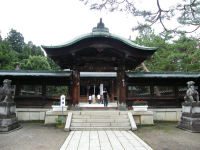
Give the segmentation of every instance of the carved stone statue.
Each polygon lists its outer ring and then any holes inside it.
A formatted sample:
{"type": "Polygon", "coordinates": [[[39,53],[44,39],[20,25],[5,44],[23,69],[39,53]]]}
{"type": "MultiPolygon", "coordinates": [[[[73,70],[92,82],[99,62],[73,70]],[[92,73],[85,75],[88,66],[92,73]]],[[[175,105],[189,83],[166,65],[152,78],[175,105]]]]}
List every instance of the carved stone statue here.
{"type": "Polygon", "coordinates": [[[189,81],[187,82],[188,88],[186,92],[186,94],[184,98],[185,102],[194,102],[196,100],[198,103],[199,101],[199,95],[197,91],[198,90],[195,90],[194,86],[195,82],[193,81],[189,81]]]}
{"type": "Polygon", "coordinates": [[[186,102],[182,103],[182,114],[179,122],[177,126],[179,128],[192,132],[200,132],[200,108],[199,95],[197,91],[195,90],[194,86],[195,82],[191,81],[189,81],[188,83],[187,81],[188,88],[185,97],[184,96],[185,101],[186,102]],[[195,101],[196,99],[196,103],[195,101]]]}
{"type": "Polygon", "coordinates": [[[7,79],[6,78],[3,82],[3,86],[4,87],[0,88],[0,132],[9,132],[9,131],[14,129],[20,127],[16,114],[16,105],[13,100],[14,96],[14,88],[11,88],[11,80],[7,79]]]}
{"type": "Polygon", "coordinates": [[[1,101],[6,102],[11,102],[12,104],[13,100],[13,89],[11,87],[11,80],[7,79],[6,78],[3,82],[3,86],[4,87],[0,88],[0,102],[3,102],[1,101]]]}

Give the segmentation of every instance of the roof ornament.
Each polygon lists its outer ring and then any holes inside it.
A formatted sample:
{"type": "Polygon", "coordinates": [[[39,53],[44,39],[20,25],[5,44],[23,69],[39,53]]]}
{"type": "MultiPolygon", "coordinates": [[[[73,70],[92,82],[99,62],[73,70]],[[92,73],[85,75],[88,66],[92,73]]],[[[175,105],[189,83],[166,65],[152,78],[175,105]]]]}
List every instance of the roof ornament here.
{"type": "Polygon", "coordinates": [[[102,22],[102,18],[100,18],[100,21],[97,25],[97,27],[94,27],[92,31],[93,32],[108,32],[109,34],[109,29],[105,27],[104,23],[102,22]]]}

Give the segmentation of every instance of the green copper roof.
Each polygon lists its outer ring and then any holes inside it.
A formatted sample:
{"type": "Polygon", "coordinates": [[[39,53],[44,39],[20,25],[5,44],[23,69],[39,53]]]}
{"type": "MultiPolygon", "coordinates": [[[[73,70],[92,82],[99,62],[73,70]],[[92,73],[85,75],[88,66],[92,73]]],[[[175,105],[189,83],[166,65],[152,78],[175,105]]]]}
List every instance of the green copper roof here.
{"type": "Polygon", "coordinates": [[[13,71],[7,70],[1,70],[0,72],[0,76],[31,76],[46,77],[69,77],[71,75],[71,71],[43,71],[27,70],[16,70],[18,71],[14,70],[13,71]]]}
{"type": "Polygon", "coordinates": [[[66,47],[85,39],[89,38],[102,37],[107,38],[111,38],[122,42],[134,48],[136,48],[142,50],[156,50],[159,48],[153,47],[149,47],[141,46],[137,44],[136,44],[130,40],[124,38],[107,32],[93,32],[91,33],[85,34],[75,38],[76,39],[74,39],[70,41],[59,45],[53,46],[46,46],[42,45],[42,48],[59,48],[66,47]]]}
{"type": "Polygon", "coordinates": [[[126,75],[130,78],[200,78],[200,72],[191,73],[190,71],[190,73],[186,72],[126,72],[126,75]]]}
{"type": "Polygon", "coordinates": [[[122,42],[130,46],[131,47],[136,48],[142,50],[154,50],[154,51],[158,49],[159,48],[153,47],[149,47],[141,46],[137,44],[136,44],[132,41],[116,35],[109,33],[109,29],[105,27],[103,21],[102,23],[102,19],[100,19],[100,22],[96,25],[98,26],[93,28],[92,33],[85,34],[77,37],[72,40],[62,44],[53,46],[46,46],[42,45],[42,48],[61,48],[66,47],[85,39],[90,38],[94,38],[98,37],[109,38],[117,40],[122,42]]]}
{"type": "MultiPolygon", "coordinates": [[[[126,72],[127,77],[130,78],[200,78],[200,72],[194,72],[196,73],[188,72],[190,73],[186,72],[126,72]]],[[[67,77],[71,76],[72,72],[70,71],[44,71],[26,70],[17,70],[19,71],[13,70],[1,70],[0,73],[0,77],[9,76],[26,76],[45,77],[67,77]]],[[[80,77],[117,77],[117,73],[115,72],[80,72],[80,77]]]]}

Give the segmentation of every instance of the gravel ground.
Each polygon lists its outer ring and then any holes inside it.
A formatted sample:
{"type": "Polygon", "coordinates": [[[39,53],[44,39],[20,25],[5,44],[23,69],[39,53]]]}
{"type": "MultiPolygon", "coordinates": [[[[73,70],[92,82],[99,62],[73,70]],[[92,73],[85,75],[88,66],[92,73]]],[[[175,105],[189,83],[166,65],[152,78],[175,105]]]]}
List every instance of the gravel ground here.
{"type": "Polygon", "coordinates": [[[135,133],[146,142],[155,150],[200,150],[200,133],[193,133],[177,128],[176,129],[177,122],[158,122],[160,123],[155,123],[155,126],[146,126],[139,127],[137,131],[133,132],[135,133]]]}
{"type": "MultiPolygon", "coordinates": [[[[23,127],[22,129],[12,132],[8,134],[0,134],[0,150],[59,150],[62,145],[67,137],[69,132],[66,132],[62,129],[55,128],[54,126],[46,126],[42,123],[20,123],[23,127]]],[[[146,142],[155,150],[200,150],[200,133],[193,133],[183,130],[176,128],[177,123],[172,122],[172,123],[160,122],[155,124],[155,126],[146,126],[138,127],[138,130],[133,133],[135,133],[146,142]]]]}
{"type": "Polygon", "coordinates": [[[0,134],[0,150],[59,150],[62,145],[67,137],[68,136],[68,132],[66,132],[62,129],[55,128],[54,126],[46,126],[42,123],[22,123],[20,124],[24,127],[16,131],[12,132],[8,134],[0,134]]]}

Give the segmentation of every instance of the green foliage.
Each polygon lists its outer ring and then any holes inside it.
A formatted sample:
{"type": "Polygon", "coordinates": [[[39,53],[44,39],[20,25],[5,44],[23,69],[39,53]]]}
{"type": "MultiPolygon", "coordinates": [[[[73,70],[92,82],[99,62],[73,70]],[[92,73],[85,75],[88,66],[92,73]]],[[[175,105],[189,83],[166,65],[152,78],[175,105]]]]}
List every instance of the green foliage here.
{"type": "Polygon", "coordinates": [[[51,58],[47,57],[47,60],[49,64],[50,65],[52,70],[60,70],[61,69],[60,66],[57,65],[51,58]]]}
{"type": "Polygon", "coordinates": [[[200,1],[196,0],[190,0],[190,5],[188,4],[189,5],[179,4],[178,3],[177,8],[180,9],[184,8],[184,12],[183,10],[178,18],[178,22],[181,24],[187,25],[196,24],[196,25],[200,24],[200,1]]]}
{"type": "Polygon", "coordinates": [[[21,64],[20,67],[22,70],[51,70],[50,66],[46,58],[42,56],[31,56],[27,59],[24,59],[21,64]]]}
{"type": "Polygon", "coordinates": [[[14,69],[14,65],[16,61],[17,62],[18,60],[17,55],[18,57],[18,53],[12,50],[12,48],[9,44],[8,41],[4,40],[2,41],[0,41],[0,69],[3,70],[10,70],[14,69]]]}
{"type": "MultiPolygon", "coordinates": [[[[134,28],[133,26],[133,31],[142,28],[148,28],[148,26],[153,26],[162,29],[161,33],[165,33],[170,32],[176,35],[182,34],[185,33],[190,33],[196,31],[200,28],[200,1],[198,0],[180,0],[175,2],[168,6],[167,6],[162,2],[165,0],[153,0],[149,0],[148,3],[150,2],[153,5],[150,7],[142,7],[141,4],[145,4],[147,2],[144,0],[137,1],[131,0],[133,1],[125,0],[100,0],[96,1],[90,0],[79,0],[85,3],[83,4],[90,5],[90,9],[97,10],[109,10],[110,12],[117,11],[131,13],[133,16],[133,20],[138,20],[137,24],[134,28]],[[173,21],[178,21],[172,25],[174,26],[169,25],[170,21],[173,21]],[[189,26],[191,28],[186,28],[189,26]]],[[[200,35],[195,35],[198,36],[200,35]]]]}
{"type": "Polygon", "coordinates": [[[65,124],[64,123],[65,119],[63,118],[66,116],[57,116],[59,117],[55,119],[56,123],[56,127],[59,128],[63,129],[65,124]]]}
{"type": "MultiPolygon", "coordinates": [[[[185,36],[184,35],[177,40],[174,40],[172,44],[169,37],[163,38],[154,34],[153,32],[149,32],[149,34],[147,34],[143,32],[140,36],[136,38],[135,42],[141,45],[150,46],[159,48],[157,52],[148,60],[144,61],[148,69],[153,72],[167,72],[165,71],[172,72],[199,72],[200,70],[200,62],[199,57],[200,53],[199,46],[199,41],[194,38],[191,37],[189,38],[185,36]]],[[[142,71],[141,68],[137,68],[136,71],[142,71]]]]}
{"type": "Polygon", "coordinates": [[[60,101],[53,101],[53,105],[58,105],[59,106],[60,105],[60,101]]]}
{"type": "Polygon", "coordinates": [[[134,100],[133,106],[143,106],[148,104],[147,101],[140,100],[136,100],[135,102],[134,100]]]}
{"type": "Polygon", "coordinates": [[[56,64],[52,61],[50,66],[49,62],[50,62],[48,58],[44,57],[44,54],[41,48],[40,47],[35,45],[30,41],[27,43],[24,42],[24,38],[22,34],[13,29],[12,28],[6,39],[2,39],[0,35],[0,69],[3,70],[14,70],[16,64],[20,64],[20,69],[27,70],[51,70],[51,65],[52,67],[55,71],[58,67],[56,69],[56,64]]]}
{"type": "Polygon", "coordinates": [[[17,52],[21,52],[23,47],[25,43],[24,42],[24,38],[22,34],[13,29],[12,28],[8,35],[7,40],[10,44],[14,51],[15,50],[17,52]]]}
{"type": "Polygon", "coordinates": [[[63,118],[62,117],[58,117],[57,119],[56,117],[56,124],[62,124],[63,120],[63,118]]]}
{"type": "Polygon", "coordinates": [[[68,87],[66,86],[47,86],[47,95],[52,96],[60,96],[60,95],[68,93],[68,87]]]}
{"type": "Polygon", "coordinates": [[[40,47],[34,46],[36,45],[32,45],[30,46],[29,44],[25,44],[23,48],[21,53],[19,55],[19,59],[21,60],[30,58],[28,57],[30,56],[44,56],[44,54],[40,47]]]}

